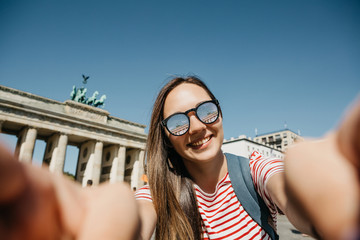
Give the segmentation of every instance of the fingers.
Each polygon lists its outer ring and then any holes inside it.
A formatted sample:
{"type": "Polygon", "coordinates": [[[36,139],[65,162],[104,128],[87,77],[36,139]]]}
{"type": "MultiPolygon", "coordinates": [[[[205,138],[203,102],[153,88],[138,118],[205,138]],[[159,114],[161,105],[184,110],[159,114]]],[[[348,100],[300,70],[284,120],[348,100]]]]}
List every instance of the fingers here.
{"type": "Polygon", "coordinates": [[[128,186],[124,184],[106,184],[96,188],[88,189],[87,193],[86,208],[86,217],[82,228],[79,237],[80,240],[88,240],[107,239],[111,240],[120,239],[126,240],[137,239],[136,237],[140,232],[140,222],[136,203],[132,192],[128,186]]]}
{"type": "Polygon", "coordinates": [[[136,203],[132,192],[126,184],[108,184],[89,189],[85,189],[61,176],[53,175],[47,170],[18,162],[4,147],[0,145],[0,238],[9,240],[22,239],[38,240],[65,239],[81,239],[85,240],[100,239],[136,239],[140,226],[139,216],[136,203]]]}
{"type": "Polygon", "coordinates": [[[9,202],[20,194],[21,194],[25,187],[26,183],[24,170],[21,164],[17,160],[4,146],[0,144],[0,204],[9,202]]]}
{"type": "Polygon", "coordinates": [[[337,135],[337,141],[341,152],[356,168],[360,177],[360,95],[358,98],[347,112],[342,123],[339,128],[337,135]]]}
{"type": "Polygon", "coordinates": [[[335,135],[329,135],[324,140],[306,141],[298,144],[288,149],[285,160],[285,169],[286,187],[287,193],[295,198],[298,205],[310,219],[319,233],[326,239],[344,239],[344,236],[355,229],[358,221],[359,201],[359,195],[356,171],[350,163],[343,157],[338,148],[335,135]]]}
{"type": "Polygon", "coordinates": [[[0,200],[0,236],[5,239],[56,239],[56,237],[61,236],[57,203],[54,192],[49,180],[47,171],[25,164],[20,163],[6,150],[0,145],[0,200]]]}
{"type": "MultiPolygon", "coordinates": [[[[51,174],[47,169],[43,169],[24,163],[20,163],[5,147],[0,144],[0,239],[6,239],[10,240],[15,239],[61,239],[65,236],[69,236],[69,232],[64,230],[63,226],[65,225],[61,218],[63,209],[59,209],[59,200],[56,194],[54,180],[57,176],[51,174]]],[[[68,198],[65,193],[61,195],[65,198],[68,198]]],[[[75,210],[73,213],[76,214],[75,210]]]]}

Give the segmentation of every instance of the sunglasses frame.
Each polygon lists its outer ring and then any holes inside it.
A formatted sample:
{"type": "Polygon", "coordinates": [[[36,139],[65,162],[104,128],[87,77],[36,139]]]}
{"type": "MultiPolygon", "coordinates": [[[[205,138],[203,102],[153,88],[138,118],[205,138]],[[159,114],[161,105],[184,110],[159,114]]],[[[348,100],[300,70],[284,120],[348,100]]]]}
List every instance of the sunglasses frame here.
{"type": "Polygon", "coordinates": [[[187,133],[190,128],[190,119],[188,115],[188,113],[192,112],[193,111],[195,112],[195,116],[196,116],[198,120],[205,124],[211,124],[215,122],[219,117],[220,113],[220,107],[219,103],[217,99],[212,99],[214,100],[208,100],[200,103],[194,108],[192,108],[184,112],[177,112],[169,116],[165,119],[161,121],[161,125],[166,128],[169,133],[174,136],[181,136],[187,133]],[[189,126],[185,132],[179,135],[176,135],[169,130],[167,124],[168,120],[175,115],[179,115],[177,114],[181,114],[185,115],[188,120],[189,124],[189,126]],[[217,112],[216,120],[210,123],[203,122],[199,117],[197,111],[199,107],[207,103],[214,103],[217,108],[217,112]]]}

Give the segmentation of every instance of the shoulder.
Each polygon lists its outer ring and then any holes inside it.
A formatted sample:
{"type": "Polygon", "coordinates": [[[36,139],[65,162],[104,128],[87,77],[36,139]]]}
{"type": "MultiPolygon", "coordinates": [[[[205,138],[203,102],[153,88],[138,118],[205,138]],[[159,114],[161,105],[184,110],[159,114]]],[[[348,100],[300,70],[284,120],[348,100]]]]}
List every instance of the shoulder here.
{"type": "Polygon", "coordinates": [[[134,195],[136,200],[143,200],[152,202],[152,199],[149,185],[144,185],[144,186],[140,188],[136,191],[134,195]]]}
{"type": "Polygon", "coordinates": [[[284,172],[284,164],[283,160],[278,158],[272,157],[265,158],[260,154],[256,152],[251,155],[249,163],[250,167],[250,171],[253,178],[254,183],[256,187],[261,189],[265,187],[267,183],[270,178],[278,173],[284,172]]]}
{"type": "Polygon", "coordinates": [[[273,157],[268,157],[266,158],[257,152],[254,152],[251,156],[249,162],[250,167],[252,174],[263,174],[274,173],[279,171],[283,171],[283,167],[284,163],[282,159],[277,158],[273,157]]]}

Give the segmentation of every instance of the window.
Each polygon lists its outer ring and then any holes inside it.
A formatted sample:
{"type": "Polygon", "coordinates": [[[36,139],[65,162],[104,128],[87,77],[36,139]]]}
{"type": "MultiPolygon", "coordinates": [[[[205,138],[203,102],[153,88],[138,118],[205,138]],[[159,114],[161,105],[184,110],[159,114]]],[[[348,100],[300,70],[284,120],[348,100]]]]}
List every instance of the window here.
{"type": "Polygon", "coordinates": [[[107,167],[103,167],[101,173],[102,174],[109,174],[111,170],[111,166],[105,166],[107,167]]]}
{"type": "Polygon", "coordinates": [[[111,154],[110,152],[111,151],[107,152],[105,159],[107,162],[110,160],[111,154]]]}
{"type": "Polygon", "coordinates": [[[86,147],[84,150],[82,155],[84,159],[86,157],[88,152],[88,148],[86,147]]]}
{"type": "Polygon", "coordinates": [[[128,155],[126,158],[126,162],[125,160],[126,164],[130,164],[131,160],[131,157],[128,155]]]}
{"type": "Polygon", "coordinates": [[[52,149],[52,146],[53,144],[51,140],[48,145],[47,152],[48,153],[50,153],[52,149]]]}
{"type": "Polygon", "coordinates": [[[131,168],[126,170],[125,169],[124,175],[127,176],[131,176],[131,175],[133,168],[131,168]]]}
{"type": "Polygon", "coordinates": [[[81,164],[80,171],[84,171],[86,168],[87,163],[85,162],[81,164]]]}
{"type": "Polygon", "coordinates": [[[283,133],[283,138],[287,138],[287,133],[283,133]]]}

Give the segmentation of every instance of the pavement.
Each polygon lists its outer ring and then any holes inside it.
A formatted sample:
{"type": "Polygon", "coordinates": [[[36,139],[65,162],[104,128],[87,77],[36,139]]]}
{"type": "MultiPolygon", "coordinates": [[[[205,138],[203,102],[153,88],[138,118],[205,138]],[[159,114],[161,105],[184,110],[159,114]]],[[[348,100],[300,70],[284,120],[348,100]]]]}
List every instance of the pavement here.
{"type": "Polygon", "coordinates": [[[306,235],[305,235],[300,232],[290,223],[285,215],[278,215],[277,227],[280,240],[313,240],[316,239],[306,235]]]}

